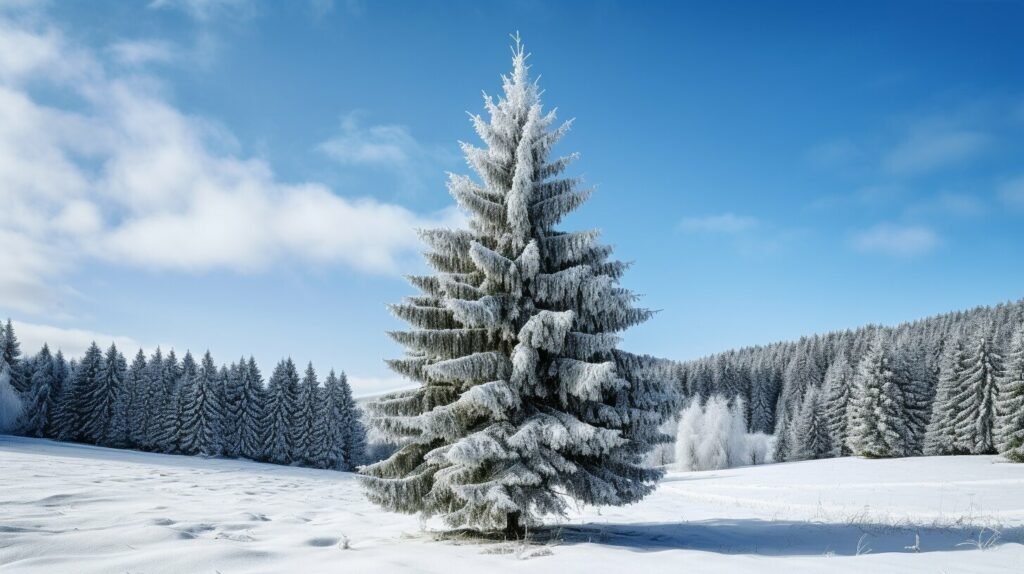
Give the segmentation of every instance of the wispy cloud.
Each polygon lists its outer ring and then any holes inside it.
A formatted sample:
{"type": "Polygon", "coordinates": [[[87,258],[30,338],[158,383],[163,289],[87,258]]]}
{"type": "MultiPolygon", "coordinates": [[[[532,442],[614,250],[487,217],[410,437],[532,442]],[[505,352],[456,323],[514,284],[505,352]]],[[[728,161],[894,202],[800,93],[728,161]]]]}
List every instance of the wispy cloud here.
{"type": "Polygon", "coordinates": [[[991,141],[991,136],[983,131],[947,125],[943,122],[923,122],[911,129],[910,133],[882,158],[883,168],[890,174],[901,176],[918,175],[961,165],[978,156],[991,141]]]}
{"type": "Polygon", "coordinates": [[[377,169],[398,175],[404,188],[414,190],[422,187],[425,173],[440,173],[440,166],[450,163],[454,160],[454,154],[442,147],[425,145],[416,140],[406,126],[394,124],[363,125],[362,118],[366,115],[361,112],[352,112],[342,117],[339,133],[318,145],[318,150],[339,164],[345,166],[377,169]]]}
{"type": "Polygon", "coordinates": [[[30,349],[34,352],[42,347],[44,343],[49,345],[51,351],[61,350],[69,359],[83,355],[91,343],[95,341],[99,345],[105,347],[113,343],[124,353],[128,355],[144,347],[131,337],[101,333],[85,329],[67,328],[50,325],[14,321],[14,327],[23,349],[30,349]]]}
{"type": "Polygon", "coordinates": [[[924,254],[934,249],[940,245],[941,241],[937,234],[930,228],[920,225],[901,225],[884,223],[854,234],[851,240],[852,245],[857,251],[877,253],[896,256],[912,256],[924,254]]]}
{"type": "Polygon", "coordinates": [[[173,46],[168,42],[157,40],[127,40],[116,42],[110,46],[109,50],[117,62],[126,66],[143,66],[154,63],[167,63],[173,61],[176,56],[173,46]]]}
{"type": "Polygon", "coordinates": [[[758,226],[758,221],[755,217],[740,215],[729,212],[723,214],[684,218],[678,225],[679,230],[690,233],[708,233],[735,234],[750,230],[758,226]]]}
{"type": "Polygon", "coordinates": [[[918,202],[908,207],[906,212],[911,215],[941,215],[962,218],[969,218],[978,217],[987,213],[988,209],[984,201],[975,195],[962,193],[946,192],[941,192],[918,202]]]}
{"type": "Polygon", "coordinates": [[[248,18],[254,15],[256,8],[256,3],[251,0],[152,0],[148,6],[153,9],[173,9],[182,11],[198,21],[206,22],[218,17],[248,18]]]}
{"type": "Polygon", "coordinates": [[[1024,209],[1024,176],[1020,176],[1006,181],[998,186],[998,195],[1001,201],[1007,205],[1014,208],[1020,208],[1024,209]]]}

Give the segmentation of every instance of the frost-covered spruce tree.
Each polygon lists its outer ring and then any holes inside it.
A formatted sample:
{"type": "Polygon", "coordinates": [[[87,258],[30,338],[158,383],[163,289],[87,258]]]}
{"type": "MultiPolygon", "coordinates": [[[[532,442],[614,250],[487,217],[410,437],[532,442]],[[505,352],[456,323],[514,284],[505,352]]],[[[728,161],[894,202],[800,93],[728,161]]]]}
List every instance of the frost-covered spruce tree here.
{"type": "Polygon", "coordinates": [[[110,447],[123,448],[128,445],[128,394],[126,386],[127,370],[126,358],[117,349],[113,343],[105,356],[103,369],[100,376],[101,388],[109,395],[109,418],[106,422],[99,444],[110,447]]]}
{"type": "Polygon", "coordinates": [[[934,399],[935,387],[923,347],[917,342],[911,340],[904,336],[898,341],[894,356],[893,365],[899,379],[904,399],[904,413],[907,436],[907,456],[922,454],[924,441],[934,399]]]}
{"type": "Polygon", "coordinates": [[[388,459],[362,468],[368,497],[388,510],[442,517],[450,526],[505,527],[510,534],[544,514],[561,512],[570,499],[599,506],[633,503],[650,492],[662,471],[641,466],[644,455],[655,443],[672,440],[657,429],[674,408],[667,369],[653,360],[616,350],[617,333],[650,317],[652,312],[634,307],[635,295],[617,284],[627,265],[610,259],[611,249],[598,243],[596,231],[565,232],[555,229],[561,219],[584,203],[590,192],[562,174],[575,155],[552,158],[552,147],[569,130],[569,123],[554,128],[555,113],[542,111],[539,88],[528,76],[527,57],[517,39],[511,76],[504,79],[503,96],[496,101],[484,96],[489,120],[474,115],[473,124],[486,147],[462,146],[468,162],[480,179],[451,175],[448,189],[470,217],[468,230],[437,229],[420,232],[430,250],[425,256],[437,274],[410,278],[423,293],[391,308],[414,329],[390,334],[408,350],[407,357],[389,362],[393,370],[423,384],[418,389],[378,401],[370,407],[370,424],[401,448],[388,459]]]}
{"type": "Polygon", "coordinates": [[[971,454],[995,454],[995,435],[997,384],[1002,375],[1002,359],[992,344],[991,329],[984,329],[979,331],[973,344],[969,349],[971,352],[956,388],[957,393],[953,398],[953,404],[957,407],[954,422],[955,443],[958,449],[971,454]]]}
{"type": "Polygon", "coordinates": [[[51,409],[53,403],[54,385],[54,363],[48,345],[44,344],[42,348],[33,360],[33,371],[31,375],[29,389],[24,405],[23,420],[19,430],[27,436],[38,437],[45,436],[45,432],[52,414],[51,409]]]}
{"type": "Polygon", "coordinates": [[[181,434],[179,438],[180,450],[183,454],[215,456],[220,454],[222,437],[221,430],[221,409],[217,389],[220,384],[219,372],[208,350],[195,370],[186,406],[182,411],[181,434]]]}
{"type": "Polygon", "coordinates": [[[58,437],[63,416],[63,408],[65,404],[70,384],[69,380],[70,374],[68,366],[62,352],[58,350],[51,363],[51,371],[52,375],[51,390],[49,396],[48,415],[43,435],[52,439],[58,437]]]}
{"type": "Polygon", "coordinates": [[[909,439],[905,419],[904,399],[898,375],[893,369],[885,335],[879,334],[875,338],[858,367],[848,426],[848,444],[853,454],[873,458],[906,456],[909,439]]]}
{"type": "Polygon", "coordinates": [[[23,409],[23,404],[20,395],[13,387],[10,382],[11,378],[10,375],[11,371],[9,365],[5,362],[0,362],[0,434],[5,434],[15,432],[22,419],[23,409]]]}
{"type": "Polygon", "coordinates": [[[313,435],[318,399],[318,379],[314,368],[311,362],[308,364],[298,388],[295,413],[290,426],[292,451],[291,460],[311,467],[315,458],[313,435]]]}
{"type": "Polygon", "coordinates": [[[74,380],[69,401],[68,434],[61,438],[97,443],[104,437],[107,425],[112,413],[113,395],[101,376],[104,369],[104,357],[98,346],[93,341],[74,371],[74,380]]]}
{"type": "Polygon", "coordinates": [[[795,441],[792,447],[794,460],[809,460],[826,458],[832,455],[833,448],[830,434],[829,421],[826,412],[821,390],[816,387],[809,387],[805,393],[795,424],[795,441]]]}
{"type": "Polygon", "coordinates": [[[321,400],[317,410],[317,423],[314,434],[314,440],[316,444],[316,466],[320,468],[339,470],[346,468],[347,462],[345,450],[347,436],[347,432],[343,401],[339,378],[332,369],[325,380],[323,400],[321,400]]]}
{"type": "Polygon", "coordinates": [[[126,378],[128,394],[128,410],[127,414],[128,438],[129,445],[134,448],[142,448],[146,440],[146,434],[148,423],[148,403],[150,392],[149,370],[144,352],[140,348],[128,369],[126,378]]]}
{"type": "Polygon", "coordinates": [[[292,426],[297,408],[299,379],[294,363],[290,358],[280,362],[272,373],[268,386],[265,407],[265,416],[266,432],[263,459],[278,464],[289,464],[293,461],[292,426]]]}
{"type": "Polygon", "coordinates": [[[344,445],[345,469],[353,471],[365,461],[367,446],[366,429],[363,424],[362,417],[362,412],[354,399],[346,374],[342,372],[339,378],[338,395],[339,408],[342,414],[344,445]]]}
{"type": "Polygon", "coordinates": [[[228,457],[235,458],[241,456],[241,432],[242,404],[244,392],[244,381],[245,361],[243,357],[239,363],[233,363],[222,376],[223,389],[222,412],[223,454],[228,457]]]}
{"type": "Polygon", "coordinates": [[[939,381],[932,407],[931,417],[925,433],[924,454],[929,456],[940,455],[963,454],[958,449],[956,441],[955,422],[958,411],[955,399],[958,394],[958,385],[965,369],[967,359],[965,346],[962,338],[958,335],[948,341],[940,361],[939,381]]]}
{"type": "Polygon", "coordinates": [[[998,382],[997,427],[998,451],[1008,459],[1017,462],[1024,462],[1024,325],[1015,330],[1010,342],[1008,359],[1005,370],[998,382]]]}
{"type": "Polygon", "coordinates": [[[845,353],[840,353],[826,371],[823,386],[825,415],[832,446],[832,456],[846,456],[851,453],[846,443],[848,434],[847,429],[848,413],[853,383],[854,372],[847,358],[845,353]]]}
{"type": "Polygon", "coordinates": [[[240,413],[239,432],[239,455],[252,460],[261,460],[265,454],[266,434],[264,415],[265,393],[261,374],[253,357],[249,357],[248,361],[240,361],[239,365],[242,382],[242,391],[239,409],[240,413]]]}
{"type": "Polygon", "coordinates": [[[10,383],[13,389],[19,393],[25,393],[28,389],[29,381],[24,380],[28,377],[23,376],[20,357],[21,355],[20,344],[15,333],[11,319],[9,317],[6,322],[0,329],[0,368],[5,363],[9,368],[10,383]]]}

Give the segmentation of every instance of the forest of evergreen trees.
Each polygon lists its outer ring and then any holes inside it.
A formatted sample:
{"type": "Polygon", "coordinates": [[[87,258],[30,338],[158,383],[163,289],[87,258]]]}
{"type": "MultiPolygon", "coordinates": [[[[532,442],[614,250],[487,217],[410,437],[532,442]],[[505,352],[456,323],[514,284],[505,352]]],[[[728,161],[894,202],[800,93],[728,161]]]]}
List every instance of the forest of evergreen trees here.
{"type": "Polygon", "coordinates": [[[227,366],[218,366],[208,352],[197,362],[188,351],[180,361],[172,350],[165,355],[158,348],[148,359],[140,349],[130,364],[113,343],[105,353],[94,342],[80,360],[67,361],[61,352],[52,353],[46,344],[35,356],[23,357],[10,319],[0,330],[0,392],[21,399],[13,431],[29,436],[164,453],[229,457],[347,471],[362,463],[367,439],[346,377],[330,371],[322,386],[311,363],[301,376],[290,358],[279,362],[266,385],[253,357],[227,366]]]}
{"type": "Polygon", "coordinates": [[[678,380],[687,396],[706,399],[718,395],[744,405],[748,431],[775,434],[774,457],[776,461],[824,458],[854,454],[872,457],[1001,453],[1011,460],[1024,462],[1024,301],[942,315],[892,327],[874,325],[787,342],[730,351],[677,365],[678,380]]]}

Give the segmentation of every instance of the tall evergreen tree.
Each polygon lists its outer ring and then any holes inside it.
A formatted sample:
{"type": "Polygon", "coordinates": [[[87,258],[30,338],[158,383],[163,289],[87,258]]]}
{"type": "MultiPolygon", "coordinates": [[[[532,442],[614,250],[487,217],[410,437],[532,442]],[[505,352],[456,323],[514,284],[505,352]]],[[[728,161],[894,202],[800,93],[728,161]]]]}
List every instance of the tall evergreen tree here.
{"type": "Polygon", "coordinates": [[[224,386],[222,408],[223,454],[229,457],[236,458],[241,456],[241,431],[242,409],[244,393],[244,371],[246,367],[243,357],[240,363],[233,363],[222,377],[224,386]]]}
{"type": "Polygon", "coordinates": [[[181,412],[181,434],[179,440],[181,452],[185,454],[199,454],[207,456],[218,456],[221,452],[222,439],[221,422],[221,406],[218,399],[219,372],[208,350],[198,366],[194,370],[191,383],[187,386],[185,406],[181,412]]]}
{"type": "Polygon", "coordinates": [[[70,387],[70,373],[68,365],[62,353],[59,349],[52,359],[52,384],[48,409],[49,414],[44,433],[45,437],[56,438],[60,435],[60,427],[63,420],[63,409],[67,399],[68,391],[70,387]]]}
{"type": "Polygon", "coordinates": [[[958,394],[958,386],[966,367],[966,349],[961,337],[958,336],[949,340],[942,355],[938,385],[932,405],[932,412],[926,432],[923,452],[927,455],[946,455],[962,453],[957,446],[955,423],[958,410],[955,400],[958,394]]]}
{"type": "Polygon", "coordinates": [[[957,386],[957,393],[952,400],[957,412],[954,421],[955,442],[958,449],[973,454],[995,454],[995,435],[997,384],[1002,375],[1002,359],[992,344],[991,328],[978,331],[966,365],[957,386]]]}
{"type": "Polygon", "coordinates": [[[935,387],[923,347],[905,335],[898,342],[893,361],[893,365],[896,370],[904,401],[905,426],[908,440],[906,456],[922,454],[927,427],[930,417],[935,394],[935,387]]]}
{"type": "Polygon", "coordinates": [[[1024,462],[1024,324],[1014,332],[1010,344],[1010,352],[1005,370],[998,382],[997,427],[998,451],[1013,462],[1024,462]]]}
{"type": "Polygon", "coordinates": [[[96,443],[103,438],[112,410],[112,397],[101,377],[104,366],[104,356],[94,341],[74,369],[74,375],[60,435],[61,440],[77,440],[96,443]]]}
{"type": "Polygon", "coordinates": [[[339,470],[345,468],[346,460],[344,452],[346,439],[342,411],[342,399],[340,385],[340,380],[332,369],[324,381],[323,399],[318,406],[317,415],[317,424],[314,430],[314,441],[316,445],[316,466],[321,468],[339,470]]]}
{"type": "Polygon", "coordinates": [[[24,404],[23,419],[21,431],[28,436],[39,437],[45,436],[52,413],[51,409],[54,402],[54,363],[48,345],[44,344],[42,348],[33,361],[33,370],[29,386],[28,399],[24,404]]]}
{"type": "Polygon", "coordinates": [[[290,443],[292,447],[291,460],[306,465],[312,465],[315,458],[315,449],[313,438],[318,399],[318,382],[316,373],[312,363],[308,363],[302,380],[298,388],[295,413],[292,421],[290,443]]]}
{"type": "Polygon", "coordinates": [[[378,401],[373,407],[372,424],[401,447],[390,459],[362,468],[369,498],[388,510],[442,516],[450,526],[505,527],[511,534],[541,515],[563,511],[569,499],[596,505],[633,503],[652,491],[662,471],[642,466],[643,457],[657,443],[670,440],[658,427],[675,410],[668,365],[617,350],[615,333],[648,319],[652,312],[634,307],[635,295],[617,284],[627,265],[610,260],[611,248],[598,244],[596,231],[564,232],[554,229],[563,217],[583,204],[591,192],[579,189],[575,178],[559,178],[574,156],[552,159],[552,147],[568,131],[569,123],[553,129],[555,114],[542,112],[539,86],[528,78],[526,55],[517,41],[511,76],[505,79],[503,99],[484,98],[490,121],[474,116],[473,123],[487,147],[462,146],[480,181],[452,175],[448,189],[471,217],[468,230],[431,229],[420,234],[431,249],[426,258],[437,274],[410,278],[424,293],[391,308],[414,328],[391,336],[408,349],[407,357],[390,362],[394,370],[423,384],[418,389],[378,401]]]}
{"type": "Polygon", "coordinates": [[[126,381],[128,400],[127,412],[128,444],[133,447],[145,447],[147,440],[147,433],[149,409],[149,401],[151,397],[151,383],[149,377],[149,369],[144,352],[140,348],[128,369],[126,381]]]}
{"type": "Polygon", "coordinates": [[[103,369],[100,375],[100,392],[105,395],[105,399],[100,399],[101,409],[109,413],[109,418],[103,422],[102,433],[97,442],[105,446],[121,448],[128,446],[128,407],[129,397],[126,386],[127,370],[127,364],[124,356],[117,349],[113,343],[105,356],[103,369]]]}
{"type": "Polygon", "coordinates": [[[343,456],[345,469],[353,471],[364,462],[366,451],[366,430],[362,422],[361,412],[354,399],[346,374],[342,372],[339,378],[337,395],[338,409],[341,414],[341,424],[344,429],[342,433],[344,444],[343,456]]]}
{"type": "Polygon", "coordinates": [[[809,387],[804,396],[798,416],[795,422],[795,430],[793,450],[795,460],[809,460],[826,458],[832,455],[833,448],[830,435],[829,420],[827,416],[821,390],[816,387],[809,387]]]}
{"type": "Polygon", "coordinates": [[[824,378],[824,408],[833,456],[846,456],[852,453],[847,445],[848,429],[847,425],[849,418],[848,413],[853,385],[854,372],[844,352],[839,354],[826,371],[824,378]]]}
{"type": "Polygon", "coordinates": [[[27,392],[29,383],[23,375],[21,367],[21,355],[20,344],[14,330],[12,322],[9,317],[0,330],[0,368],[4,364],[9,365],[10,385],[19,393],[23,393],[27,392]]]}
{"type": "Polygon", "coordinates": [[[261,375],[254,358],[250,357],[248,362],[240,361],[240,376],[242,380],[242,391],[240,407],[240,426],[239,430],[240,444],[239,452],[240,456],[253,460],[261,460],[265,454],[266,435],[265,420],[265,410],[266,396],[261,375]]]}
{"type": "Polygon", "coordinates": [[[173,349],[167,353],[160,376],[163,384],[163,403],[157,427],[154,434],[155,450],[166,453],[174,453],[178,451],[178,441],[180,433],[179,403],[182,385],[183,371],[173,349]]]}
{"type": "Polygon", "coordinates": [[[265,407],[265,418],[266,428],[264,454],[265,460],[278,464],[289,464],[293,462],[292,426],[297,408],[299,379],[294,364],[290,358],[280,362],[273,372],[268,385],[265,407]]]}
{"type": "Polygon", "coordinates": [[[910,440],[905,422],[904,399],[898,375],[892,368],[890,353],[887,348],[886,338],[880,334],[872,343],[858,368],[848,427],[848,444],[853,454],[872,458],[905,456],[910,440]]]}

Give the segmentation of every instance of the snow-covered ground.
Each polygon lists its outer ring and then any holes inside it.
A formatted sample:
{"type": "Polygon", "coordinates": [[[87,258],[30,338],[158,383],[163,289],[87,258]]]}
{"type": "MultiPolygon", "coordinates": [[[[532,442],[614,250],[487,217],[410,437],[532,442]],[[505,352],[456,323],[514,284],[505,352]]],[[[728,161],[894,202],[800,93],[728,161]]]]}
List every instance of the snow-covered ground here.
{"type": "Polygon", "coordinates": [[[480,543],[462,540],[438,540],[414,517],[381,512],[364,499],[352,475],[326,471],[142,453],[0,436],[0,572],[301,572],[436,572],[443,573],[513,571],[532,572],[833,572],[1009,572],[1024,569],[1024,467],[985,456],[880,460],[840,459],[669,475],[656,493],[639,504],[623,508],[581,509],[569,516],[546,544],[480,543]]]}

